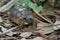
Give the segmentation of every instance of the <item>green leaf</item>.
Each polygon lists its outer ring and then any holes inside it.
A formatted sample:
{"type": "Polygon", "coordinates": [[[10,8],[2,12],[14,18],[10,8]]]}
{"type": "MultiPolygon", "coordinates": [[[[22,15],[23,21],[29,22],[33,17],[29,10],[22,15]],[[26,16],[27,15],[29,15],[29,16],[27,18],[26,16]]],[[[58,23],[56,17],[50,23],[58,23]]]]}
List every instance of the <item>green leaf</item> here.
{"type": "Polygon", "coordinates": [[[19,3],[23,4],[23,3],[27,4],[32,1],[30,0],[19,0],[19,3]]]}
{"type": "Polygon", "coordinates": [[[35,3],[29,2],[28,6],[31,8],[35,9],[37,6],[35,3]]]}
{"type": "Polygon", "coordinates": [[[19,3],[23,3],[24,1],[23,0],[19,0],[19,3]]]}
{"type": "Polygon", "coordinates": [[[51,16],[52,15],[56,14],[54,12],[50,12],[51,16]]]}
{"type": "Polygon", "coordinates": [[[46,0],[39,0],[40,2],[44,2],[46,0]]]}
{"type": "Polygon", "coordinates": [[[17,8],[19,5],[16,4],[15,3],[13,8],[17,8]]]}
{"type": "Polygon", "coordinates": [[[40,6],[35,9],[37,12],[40,12],[44,9],[42,8],[44,7],[40,6]]]}

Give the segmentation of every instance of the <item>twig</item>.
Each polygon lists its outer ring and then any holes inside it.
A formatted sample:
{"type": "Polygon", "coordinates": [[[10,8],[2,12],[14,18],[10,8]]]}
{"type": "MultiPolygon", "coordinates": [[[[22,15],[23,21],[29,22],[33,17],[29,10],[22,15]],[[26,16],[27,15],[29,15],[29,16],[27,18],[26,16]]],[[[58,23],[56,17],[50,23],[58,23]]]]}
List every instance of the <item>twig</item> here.
{"type": "Polygon", "coordinates": [[[32,10],[39,16],[50,23],[53,25],[55,24],[49,20],[45,18],[34,9],[32,10]]]}
{"type": "Polygon", "coordinates": [[[43,22],[39,20],[38,20],[35,18],[34,17],[35,20],[43,24],[47,24],[43,22]]]}
{"type": "MultiPolygon", "coordinates": [[[[52,25],[44,26],[45,27],[57,26],[56,27],[59,25],[60,25],[60,24],[55,24],[57,25],[52,25]]],[[[38,25],[38,27],[39,27],[39,26],[38,25]]]]}
{"type": "Polygon", "coordinates": [[[32,32],[38,35],[44,37],[42,38],[46,38],[48,40],[52,40],[54,39],[50,37],[40,32],[41,33],[37,32],[32,32]]]}
{"type": "Polygon", "coordinates": [[[6,33],[11,31],[17,28],[19,26],[15,27],[14,27],[6,31],[1,34],[0,35],[6,34],[6,33]]]}

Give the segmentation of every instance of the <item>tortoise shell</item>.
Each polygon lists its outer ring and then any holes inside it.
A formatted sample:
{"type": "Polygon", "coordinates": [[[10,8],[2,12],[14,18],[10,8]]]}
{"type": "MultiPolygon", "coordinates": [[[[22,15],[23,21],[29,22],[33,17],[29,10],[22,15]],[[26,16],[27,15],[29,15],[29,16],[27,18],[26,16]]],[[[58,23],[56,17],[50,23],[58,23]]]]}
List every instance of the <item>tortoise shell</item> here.
{"type": "Polygon", "coordinates": [[[26,9],[22,11],[19,11],[19,9],[11,9],[11,11],[9,15],[10,17],[11,22],[12,22],[19,25],[23,23],[22,27],[23,26],[27,26],[28,25],[29,26],[36,27],[36,22],[33,18],[33,15],[30,10],[26,10],[26,9]]]}

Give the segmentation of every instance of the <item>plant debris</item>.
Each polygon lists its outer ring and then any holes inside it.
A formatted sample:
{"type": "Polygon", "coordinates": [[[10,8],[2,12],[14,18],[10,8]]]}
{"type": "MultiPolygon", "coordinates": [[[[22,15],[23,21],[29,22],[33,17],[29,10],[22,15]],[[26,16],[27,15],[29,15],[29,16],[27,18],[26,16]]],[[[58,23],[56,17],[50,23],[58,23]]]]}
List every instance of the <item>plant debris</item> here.
{"type": "MultiPolygon", "coordinates": [[[[16,2],[12,4],[14,5],[10,4],[11,5],[13,6],[11,7],[7,10],[6,10],[3,8],[5,10],[1,11],[0,12],[0,40],[60,40],[60,0],[14,0],[16,1],[12,0],[12,1],[16,2]]],[[[0,0],[0,8],[5,5],[10,1],[8,0],[0,0]]],[[[5,7],[6,9],[8,8],[6,7],[5,7]]]]}

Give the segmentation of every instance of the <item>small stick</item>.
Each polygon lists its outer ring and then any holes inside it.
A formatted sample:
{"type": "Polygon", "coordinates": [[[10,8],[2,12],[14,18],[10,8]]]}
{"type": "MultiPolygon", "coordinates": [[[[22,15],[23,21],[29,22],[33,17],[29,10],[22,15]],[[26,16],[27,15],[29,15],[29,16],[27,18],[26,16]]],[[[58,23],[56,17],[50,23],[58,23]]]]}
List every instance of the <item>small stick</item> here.
{"type": "Polygon", "coordinates": [[[52,22],[49,20],[45,18],[41,15],[34,9],[33,10],[34,12],[42,18],[47,21],[53,25],[54,25],[53,22],[52,22]]]}

